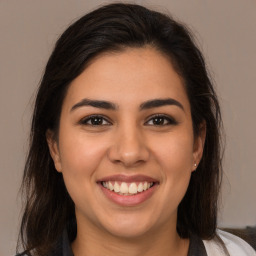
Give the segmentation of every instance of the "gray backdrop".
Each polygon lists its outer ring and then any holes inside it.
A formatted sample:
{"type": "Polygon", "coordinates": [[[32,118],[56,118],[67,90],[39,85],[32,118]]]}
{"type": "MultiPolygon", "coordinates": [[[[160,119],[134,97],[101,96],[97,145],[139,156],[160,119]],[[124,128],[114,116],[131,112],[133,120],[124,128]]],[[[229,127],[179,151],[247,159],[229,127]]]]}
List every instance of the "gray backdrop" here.
{"type": "MultiPolygon", "coordinates": [[[[152,1],[133,1],[163,11],[168,11],[176,18],[188,24],[194,31],[216,83],[222,107],[226,135],[225,173],[222,205],[220,210],[219,225],[227,227],[242,227],[256,224],[256,206],[255,202],[256,182],[255,154],[256,140],[256,122],[255,117],[256,107],[255,94],[256,72],[255,68],[256,54],[256,0],[162,0],[152,1]]],[[[35,93],[43,68],[57,38],[70,22],[99,5],[111,1],[88,0],[0,0],[0,118],[1,122],[0,129],[0,198],[1,202],[0,221],[0,256],[13,255],[15,250],[21,203],[17,195],[21,179],[28,141],[29,122],[35,93]]]]}

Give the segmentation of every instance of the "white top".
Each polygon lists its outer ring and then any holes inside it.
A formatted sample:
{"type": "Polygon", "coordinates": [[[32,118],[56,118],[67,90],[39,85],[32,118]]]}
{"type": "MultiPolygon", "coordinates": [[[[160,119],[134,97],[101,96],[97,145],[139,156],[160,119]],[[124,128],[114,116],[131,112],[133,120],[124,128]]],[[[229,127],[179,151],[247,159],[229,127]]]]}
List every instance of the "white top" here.
{"type": "MultiPolygon", "coordinates": [[[[217,230],[217,233],[224,243],[230,255],[231,256],[256,256],[256,252],[255,251],[250,245],[240,238],[232,234],[219,230],[217,230]]],[[[216,241],[212,240],[203,240],[206,250],[208,256],[226,256],[221,247],[216,241]]]]}

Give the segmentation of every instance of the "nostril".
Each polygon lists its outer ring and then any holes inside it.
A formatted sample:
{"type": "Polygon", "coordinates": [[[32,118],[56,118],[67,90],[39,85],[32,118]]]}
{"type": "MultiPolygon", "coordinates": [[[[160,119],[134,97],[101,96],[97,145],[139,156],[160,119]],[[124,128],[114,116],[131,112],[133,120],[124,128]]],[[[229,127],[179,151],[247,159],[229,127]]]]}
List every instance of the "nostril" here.
{"type": "Polygon", "coordinates": [[[113,142],[111,146],[108,151],[108,156],[110,160],[114,163],[120,164],[120,163],[127,167],[130,167],[136,165],[136,166],[145,162],[148,161],[150,155],[149,151],[144,142],[144,140],[142,143],[142,139],[130,139],[122,137],[122,139],[119,135],[113,142]]]}

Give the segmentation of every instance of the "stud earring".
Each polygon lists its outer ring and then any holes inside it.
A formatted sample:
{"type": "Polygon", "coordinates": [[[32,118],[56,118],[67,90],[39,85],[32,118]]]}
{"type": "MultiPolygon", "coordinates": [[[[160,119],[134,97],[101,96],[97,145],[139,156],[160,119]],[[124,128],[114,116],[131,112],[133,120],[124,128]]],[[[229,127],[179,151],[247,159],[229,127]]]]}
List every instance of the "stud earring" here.
{"type": "Polygon", "coordinates": [[[197,167],[197,164],[195,162],[194,167],[197,167]]]}

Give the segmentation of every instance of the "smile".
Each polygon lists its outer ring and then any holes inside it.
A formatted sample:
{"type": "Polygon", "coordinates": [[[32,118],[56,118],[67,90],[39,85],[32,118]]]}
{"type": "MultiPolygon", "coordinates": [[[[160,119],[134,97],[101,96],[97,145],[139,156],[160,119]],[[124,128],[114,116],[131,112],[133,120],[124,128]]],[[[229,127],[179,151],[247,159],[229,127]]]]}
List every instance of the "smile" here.
{"type": "Polygon", "coordinates": [[[137,194],[147,190],[153,186],[154,184],[154,182],[149,182],[145,181],[143,182],[133,182],[129,183],[127,182],[109,181],[104,181],[103,183],[102,181],[102,186],[109,190],[114,192],[120,195],[128,196],[137,194]]]}
{"type": "Polygon", "coordinates": [[[157,179],[143,175],[135,175],[131,176],[121,175],[113,175],[111,176],[105,177],[97,182],[101,190],[108,200],[114,203],[124,207],[129,207],[138,205],[144,202],[149,200],[158,189],[160,184],[160,183],[157,179]]]}

